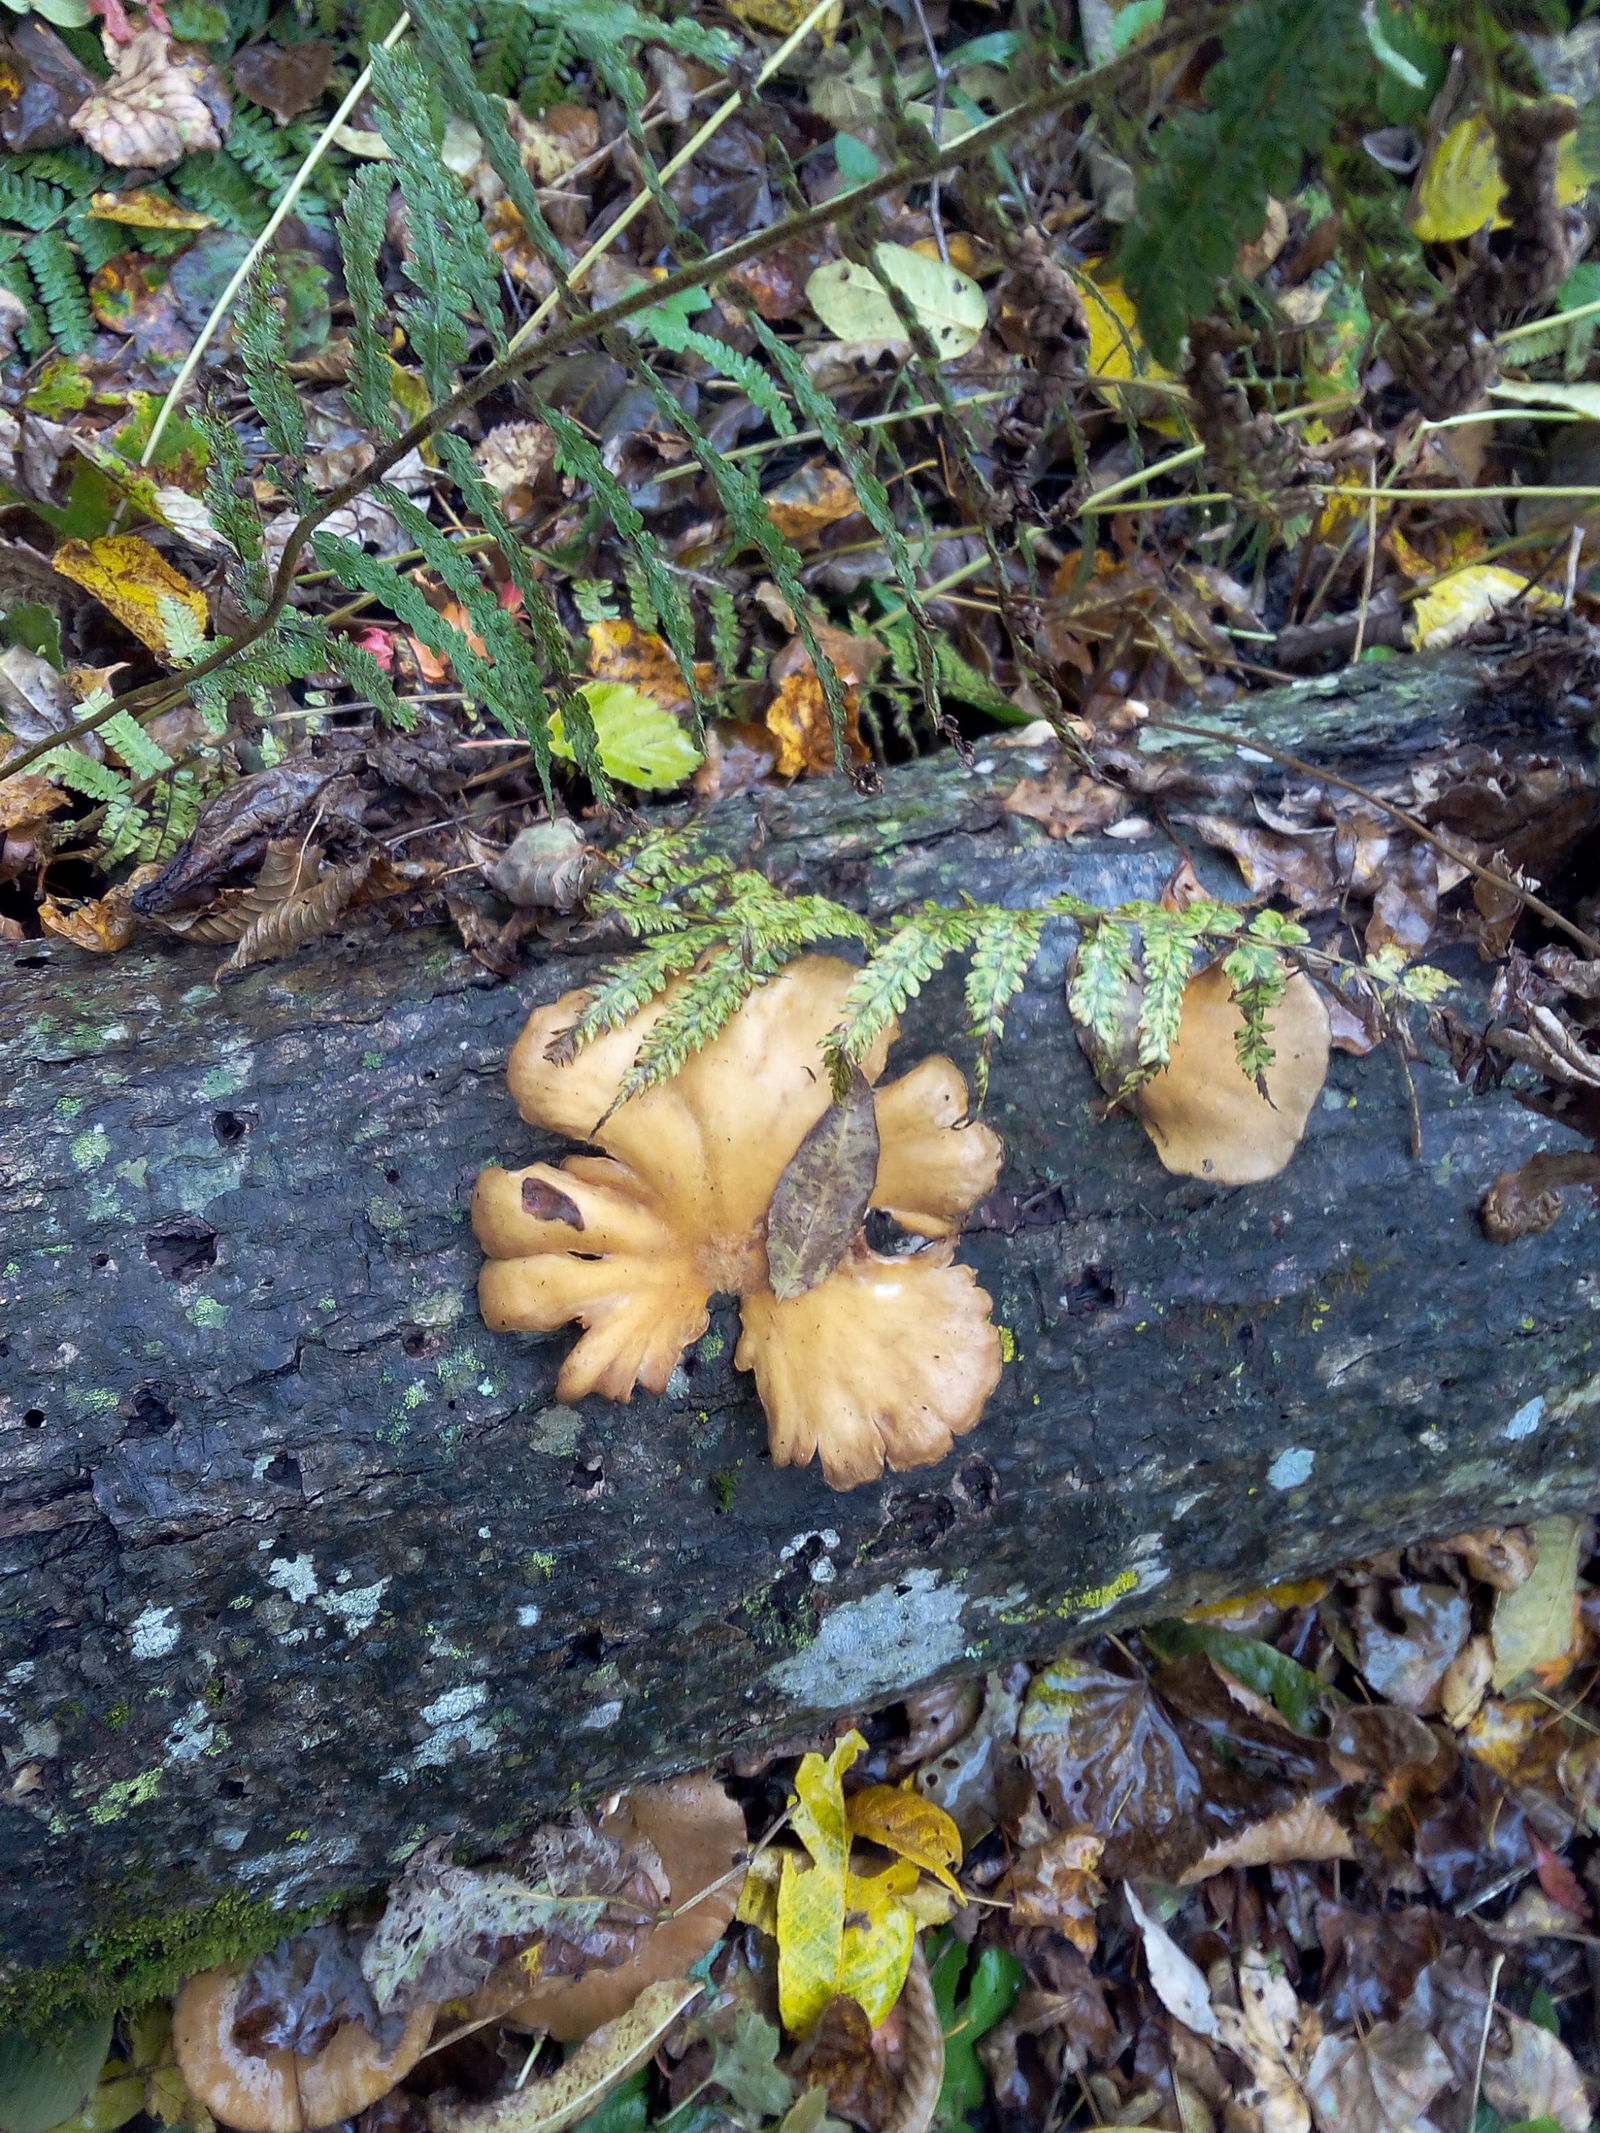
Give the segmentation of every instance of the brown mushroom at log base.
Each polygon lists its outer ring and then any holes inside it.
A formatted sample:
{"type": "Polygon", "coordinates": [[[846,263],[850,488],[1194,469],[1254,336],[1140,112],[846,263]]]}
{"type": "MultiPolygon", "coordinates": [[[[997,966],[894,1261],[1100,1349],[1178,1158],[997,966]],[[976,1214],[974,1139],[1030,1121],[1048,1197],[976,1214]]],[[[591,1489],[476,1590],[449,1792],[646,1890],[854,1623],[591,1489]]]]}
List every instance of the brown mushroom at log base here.
{"type": "Polygon", "coordinates": [[[172,2015],[175,2056],[189,2091],[221,2124],[240,2133],[307,2133],[351,2118],[395,2087],[425,2052],[437,2009],[422,2002],[410,2012],[398,2043],[388,2054],[360,2023],[344,2023],[320,2052],[306,2056],[283,2048],[252,2054],[233,2041],[235,2011],[246,1968],[230,1965],[189,1978],[177,1997],[172,2015]]]}
{"type": "Polygon", "coordinates": [[[473,1197],[473,1228],[488,1257],[478,1283],[482,1316],[493,1331],[550,1331],[575,1318],[586,1329],[561,1366],[556,1397],[569,1402],[594,1391],[625,1402],[638,1384],[660,1394],[687,1346],[705,1331],[713,1293],[739,1296],[744,1323],[735,1363],[755,1373],[776,1462],[804,1464],[818,1454],[826,1481],[841,1488],[943,1458],[955,1437],[973,1427],[1001,1372],[1000,1343],[986,1293],[950,1261],[962,1218],[995,1184],[1001,1152],[998,1136],[967,1118],[966,1084],[950,1060],[934,1057],[875,1090],[895,1029],[891,1024],[864,1059],[849,1102],[875,1113],[875,1131],[829,1133],[838,1119],[821,1050],[857,973],[839,959],[807,955],[752,992],[718,1035],[665,1081],[617,1103],[641,1046],[681,994],[678,986],[563,1064],[548,1053],[587,1002],[575,993],[534,1014],[514,1047],[507,1078],[524,1119],[604,1150],[516,1172],[485,1169],[473,1197]],[[870,1251],[860,1225],[867,1207],[883,1211],[935,1249],[896,1258],[870,1251]],[[786,1204],[807,1223],[803,1250],[789,1238],[780,1280],[774,1280],[775,1224],[786,1204]],[[807,1165],[803,1191],[778,1194],[792,1163],[807,1165]]]}
{"type": "Polygon", "coordinates": [[[504,1980],[515,1975],[516,1965],[506,1965],[482,1990],[482,2004],[515,2028],[544,2032],[562,2042],[577,2042],[627,2011],[647,1986],[683,1975],[718,1942],[733,1917],[740,1890],[747,1841],[743,1813],[713,1779],[703,1775],[630,1791],[601,1818],[600,1832],[626,1851],[644,1840],[658,1855],[667,1881],[666,1904],[673,1914],[656,1922],[632,1956],[620,1965],[542,1979],[508,2007],[504,1980]]]}

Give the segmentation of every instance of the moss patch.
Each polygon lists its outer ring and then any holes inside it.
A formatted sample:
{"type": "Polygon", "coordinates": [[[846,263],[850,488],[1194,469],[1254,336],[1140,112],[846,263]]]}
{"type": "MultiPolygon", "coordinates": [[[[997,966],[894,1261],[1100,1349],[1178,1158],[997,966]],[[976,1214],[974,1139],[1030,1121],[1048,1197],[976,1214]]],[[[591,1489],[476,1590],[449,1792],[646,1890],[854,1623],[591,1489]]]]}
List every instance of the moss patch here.
{"type": "Polygon", "coordinates": [[[14,2024],[41,2038],[88,2020],[170,1995],[189,1976],[218,1964],[245,1960],[351,1901],[350,1892],[340,1891],[321,1899],[316,1905],[292,1911],[277,1909],[268,1900],[231,1892],[203,1909],[154,1917],[129,1912],[85,1936],[70,1956],[59,1962],[0,1982],[0,2026],[14,2024]]]}

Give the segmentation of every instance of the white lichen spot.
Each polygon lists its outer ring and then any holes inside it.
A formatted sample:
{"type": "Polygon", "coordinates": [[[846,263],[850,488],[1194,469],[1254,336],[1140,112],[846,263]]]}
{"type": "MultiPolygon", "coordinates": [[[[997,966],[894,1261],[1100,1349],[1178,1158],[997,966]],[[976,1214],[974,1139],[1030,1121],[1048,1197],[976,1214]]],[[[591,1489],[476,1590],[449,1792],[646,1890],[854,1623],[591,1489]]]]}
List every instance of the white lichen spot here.
{"type": "Polygon", "coordinates": [[[1543,1418],[1546,1404],[1543,1394],[1532,1397],[1513,1414],[1504,1427],[1503,1435],[1507,1440],[1518,1441],[1531,1436],[1539,1427],[1543,1418]]]}
{"type": "Polygon", "coordinates": [[[812,1583],[822,1585],[833,1583],[836,1576],[836,1568],[832,1560],[826,1556],[821,1556],[811,1564],[809,1575],[812,1583]]]}
{"type": "Polygon", "coordinates": [[[382,1596],[391,1580],[387,1575],[368,1586],[349,1589],[319,1596],[315,1602],[321,1610],[335,1618],[347,1636],[354,1637],[363,1634],[375,1620],[382,1596]]]}
{"type": "Polygon", "coordinates": [[[587,1713],[579,1722],[580,1730],[604,1730],[614,1725],[622,1713],[623,1705],[621,1700],[611,1700],[596,1707],[587,1713]]]}
{"type": "Polygon", "coordinates": [[[516,1620],[519,1627],[530,1628],[536,1625],[540,1619],[540,1607],[532,1603],[519,1606],[516,1613],[516,1620]]]}
{"type": "Polygon", "coordinates": [[[840,1546],[840,1536],[833,1528],[804,1531],[795,1535],[780,1550],[780,1561],[789,1562],[805,1545],[814,1540],[820,1541],[825,1549],[832,1550],[840,1546]]]}
{"type": "Polygon", "coordinates": [[[164,1657],[178,1644],[182,1633],[181,1624],[173,1619],[174,1608],[146,1606],[130,1627],[130,1642],[133,1659],[141,1661],[164,1657]]]}
{"type": "Polygon", "coordinates": [[[487,1540],[491,1538],[491,1528],[486,1525],[477,1528],[477,1537],[482,1540],[487,1540]]]}
{"type": "Polygon", "coordinates": [[[1266,1477],[1269,1485],[1277,1491],[1286,1491],[1301,1485],[1309,1479],[1315,1463],[1315,1451],[1304,1447],[1292,1446],[1281,1451],[1269,1469],[1266,1477]]]}
{"type": "Polygon", "coordinates": [[[58,1727],[49,1720],[25,1725],[21,1728],[21,1754],[23,1758],[51,1759],[59,1755],[61,1748],[61,1737],[58,1727]]]}
{"type": "Polygon", "coordinates": [[[204,1754],[212,1752],[219,1745],[217,1725],[204,1703],[196,1699],[166,1733],[164,1744],[169,1760],[180,1763],[196,1762],[204,1754]]]}
{"type": "Polygon", "coordinates": [[[1419,1441],[1427,1449],[1437,1454],[1443,1454],[1449,1447],[1448,1437],[1437,1426],[1431,1424],[1420,1433],[1419,1441]]]}
{"type": "Polygon", "coordinates": [[[4,1679],[6,1686],[22,1686],[31,1680],[36,1670],[36,1662],[30,1659],[18,1662],[6,1672],[4,1679]]]}
{"type": "Polygon", "coordinates": [[[822,1710],[885,1702],[895,1692],[925,1680],[940,1667],[961,1662],[969,1639],[961,1624],[964,1596],[954,1588],[942,1587],[936,1570],[916,1567],[896,1583],[836,1608],[824,1618],[813,1645],[767,1669],[767,1680],[802,1706],[822,1710]]]}
{"type": "MultiPolygon", "coordinates": [[[[476,1716],[488,1698],[485,1683],[468,1683],[447,1692],[422,1709],[420,1718],[433,1730],[414,1752],[413,1764],[416,1769],[442,1766],[460,1754],[484,1754],[498,1746],[497,1728],[476,1716]]],[[[395,1763],[384,1774],[387,1779],[407,1783],[412,1773],[401,1763],[395,1763]]]]}
{"type": "Polygon", "coordinates": [[[275,1558],[269,1565],[266,1575],[266,1583],[284,1592],[295,1604],[303,1603],[316,1595],[320,1589],[313,1559],[308,1553],[291,1558],[275,1558]]]}

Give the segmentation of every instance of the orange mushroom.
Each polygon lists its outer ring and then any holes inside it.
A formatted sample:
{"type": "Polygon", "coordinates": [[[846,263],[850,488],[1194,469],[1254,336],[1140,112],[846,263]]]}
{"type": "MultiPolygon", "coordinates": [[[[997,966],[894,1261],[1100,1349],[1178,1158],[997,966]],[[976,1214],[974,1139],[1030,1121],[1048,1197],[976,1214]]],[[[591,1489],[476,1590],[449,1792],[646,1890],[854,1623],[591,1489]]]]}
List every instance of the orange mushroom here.
{"type": "Polygon", "coordinates": [[[233,2039],[236,2004],[246,1968],[232,1965],[200,1973],[185,1983],[174,2004],[173,2023],[174,2053],[190,2093],[224,2125],[241,2133],[305,2133],[352,2117],[400,2083],[428,2045],[436,2008],[423,2002],[411,2011],[399,2042],[388,2054],[359,2022],[341,2025],[320,2053],[305,2056],[280,2047],[257,2055],[243,2050],[233,2039]]]}
{"type": "MultiPolygon", "coordinates": [[[[605,1153],[480,1174],[473,1204],[474,1230],[488,1257],[478,1283],[481,1312],[492,1330],[550,1331],[575,1318],[586,1329],[563,1363],[556,1396],[568,1402],[593,1391],[626,1402],[638,1383],[660,1394],[686,1347],[705,1330],[712,1294],[737,1294],[744,1314],[736,1364],[755,1373],[776,1462],[803,1464],[819,1453],[825,1480],[839,1488],[940,1459],[977,1420],[1002,1366],[989,1300],[968,1270],[951,1264],[961,1217],[994,1186],[1001,1154],[999,1138],[981,1124],[965,1124],[966,1084],[948,1059],[931,1058],[872,1095],[878,1151],[866,1205],[887,1211],[929,1248],[893,1259],[869,1251],[860,1230],[841,1239],[837,1262],[809,1287],[775,1296],[767,1255],[767,1220],[781,1177],[832,1101],[820,1046],[839,1021],[855,970],[838,959],[808,955],[751,994],[718,1036],[665,1081],[611,1109],[644,1039],[674,1001],[675,989],[562,1065],[547,1058],[548,1044],[581,1011],[586,996],[572,993],[532,1015],[513,1051],[507,1080],[528,1122],[598,1145],[605,1153]]],[[[895,1032],[892,1025],[860,1066],[866,1083],[877,1081],[895,1032]]]]}
{"type": "MultiPolygon", "coordinates": [[[[741,1885],[747,1837],[742,1812],[714,1780],[702,1774],[628,1792],[600,1819],[601,1833],[626,1851],[644,1840],[660,1858],[672,1914],[654,1925],[631,1956],[620,1965],[541,1980],[503,2013],[510,2026],[544,2032],[563,2042],[579,2041],[629,2009],[647,1986],[683,1975],[715,1945],[733,1917],[741,1885]]],[[[490,1981],[484,2006],[503,2005],[504,1988],[498,1978],[490,1981]]]]}

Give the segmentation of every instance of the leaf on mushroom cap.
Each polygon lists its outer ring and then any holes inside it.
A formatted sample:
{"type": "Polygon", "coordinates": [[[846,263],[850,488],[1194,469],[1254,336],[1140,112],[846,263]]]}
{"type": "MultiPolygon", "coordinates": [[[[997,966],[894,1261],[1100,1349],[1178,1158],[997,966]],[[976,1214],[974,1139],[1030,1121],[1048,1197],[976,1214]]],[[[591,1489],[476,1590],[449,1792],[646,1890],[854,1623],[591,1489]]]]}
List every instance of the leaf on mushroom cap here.
{"type": "Polygon", "coordinates": [[[1227,973],[1219,962],[1191,977],[1185,989],[1180,1029],[1165,1068],[1136,1092],[1132,1105],[1149,1133],[1162,1163],[1169,1171],[1231,1186],[1259,1182],[1282,1172],[1302,1136],[1312,1108],[1325,1082],[1330,1050],[1330,1019],[1320,994],[1304,973],[1293,973],[1271,1015],[1270,1039],[1276,1056],[1264,1076],[1270,1099],[1264,1097],[1238,1064],[1234,1041],[1240,1018],[1227,973]]]}
{"type": "Polygon", "coordinates": [[[173,2011],[173,2040],[177,2061],[188,2089],[220,2121],[238,2133],[301,2133],[352,2117],[393,2088],[424,2053],[433,2025],[435,2006],[424,2001],[411,2010],[398,2045],[388,2055],[360,2023],[343,2024],[322,2051],[309,2058],[281,2048],[253,2057],[233,2041],[233,2025],[243,1968],[226,1966],[191,1977],[178,1996],[173,2011]]]}
{"type": "Polygon", "coordinates": [[[543,1979],[504,2015],[513,2026],[542,2030],[562,2042],[578,2041],[626,2012],[648,1985],[683,1974],[715,1945],[735,1914],[747,1842],[743,1813],[711,1776],[702,1774],[628,1792],[600,1822],[601,1832],[625,1848],[643,1839],[655,1849],[665,1872],[673,1915],[653,1924],[634,1954],[618,1966],[543,1979]]]}
{"type": "MultiPolygon", "coordinates": [[[[840,960],[812,955],[792,964],[743,1002],[720,1033],[665,1082],[616,1102],[644,1043],[681,993],[679,986],[563,1064],[546,1053],[586,1003],[572,994],[533,1015],[513,1051],[508,1079],[524,1118],[595,1143],[605,1152],[511,1173],[489,1168],[480,1175],[472,1209],[475,1232],[488,1257],[479,1279],[480,1310],[492,1330],[550,1331],[574,1318],[587,1329],[563,1363],[556,1391],[567,1402],[594,1391],[626,1401],[637,1383],[661,1393],[687,1345],[705,1330],[712,1293],[742,1298],[746,1332],[735,1361],[756,1371],[775,1458],[803,1463],[823,1444],[825,1475],[836,1486],[944,1456],[954,1435],[972,1427],[999,1374],[999,1347],[985,1294],[936,1254],[913,1263],[864,1257],[855,1194],[838,1197],[825,1245],[778,1269],[785,1289],[802,1276],[818,1285],[782,1304],[773,1291],[767,1251],[769,1211],[788,1164],[833,1103],[821,1051],[856,972],[840,960]],[[843,1369],[847,1392],[834,1415],[803,1391],[826,1350],[870,1357],[865,1394],[851,1388],[861,1357],[843,1369]],[[807,1360],[796,1370],[780,1351],[797,1342],[807,1360]],[[944,1361],[929,1370],[930,1327],[944,1361]]],[[[950,1061],[932,1058],[873,1096],[879,1150],[869,1200],[924,1237],[948,1238],[997,1176],[1001,1144],[985,1126],[965,1126],[966,1085],[950,1061]]],[[[894,1024],[861,1063],[864,1085],[882,1071],[894,1024]]],[[[779,1216],[779,1259],[791,1241],[779,1216]]]]}
{"type": "Polygon", "coordinates": [[[791,1299],[811,1289],[838,1265],[861,1227],[874,1187],[881,1152],[877,1116],[870,1084],[855,1071],[843,1101],[831,1105],[809,1131],[778,1181],[767,1213],[766,1242],[770,1286],[778,1299],[791,1299]]]}

